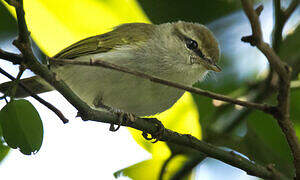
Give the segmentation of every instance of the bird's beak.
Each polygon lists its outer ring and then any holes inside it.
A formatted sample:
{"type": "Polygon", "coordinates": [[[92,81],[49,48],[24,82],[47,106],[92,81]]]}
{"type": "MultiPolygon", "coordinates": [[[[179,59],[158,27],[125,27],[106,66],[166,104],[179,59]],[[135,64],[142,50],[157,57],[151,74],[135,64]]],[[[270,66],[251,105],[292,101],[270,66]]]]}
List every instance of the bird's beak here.
{"type": "Polygon", "coordinates": [[[211,70],[217,72],[221,72],[222,70],[214,61],[208,58],[205,58],[204,56],[204,61],[201,59],[199,59],[199,63],[203,65],[205,67],[207,68],[205,69],[211,70]]]}
{"type": "Polygon", "coordinates": [[[216,72],[221,72],[222,70],[218,65],[214,63],[214,64],[209,65],[209,69],[216,72]]]}
{"type": "Polygon", "coordinates": [[[204,58],[206,63],[203,65],[209,70],[211,70],[217,72],[221,72],[222,70],[214,61],[208,58],[204,58]]]}

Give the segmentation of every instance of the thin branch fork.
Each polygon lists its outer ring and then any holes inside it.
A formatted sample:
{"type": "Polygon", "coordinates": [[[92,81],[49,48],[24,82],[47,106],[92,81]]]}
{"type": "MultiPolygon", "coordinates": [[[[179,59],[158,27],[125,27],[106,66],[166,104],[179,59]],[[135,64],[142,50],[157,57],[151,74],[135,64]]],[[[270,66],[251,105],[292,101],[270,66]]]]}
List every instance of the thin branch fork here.
{"type": "Polygon", "coordinates": [[[242,2],[243,7],[244,11],[248,18],[251,25],[252,33],[252,35],[243,37],[242,41],[250,43],[252,46],[256,46],[267,58],[270,64],[279,75],[284,79],[289,79],[288,76],[289,71],[291,71],[291,69],[285,67],[288,67],[285,63],[281,61],[279,57],[274,52],[272,48],[266,43],[263,40],[261,25],[259,19],[259,15],[253,8],[253,4],[251,0],[241,0],[242,2]]]}
{"type": "MultiPolygon", "coordinates": [[[[274,117],[276,118],[279,125],[282,131],[285,135],[287,141],[291,149],[294,160],[294,164],[296,172],[296,179],[300,179],[300,145],[291,121],[290,120],[290,89],[291,71],[292,71],[290,66],[283,62],[281,60],[275,52],[268,44],[263,41],[262,32],[258,14],[256,12],[253,8],[253,1],[249,0],[241,0],[244,11],[248,18],[250,22],[252,30],[252,35],[242,38],[242,41],[247,42],[255,46],[265,55],[269,62],[272,68],[278,73],[279,77],[279,86],[278,101],[277,112],[274,113],[274,117]],[[251,42],[252,37],[255,41],[251,42]]],[[[279,0],[275,1],[275,11],[277,15],[282,14],[279,0]]],[[[298,3],[292,2],[290,6],[287,11],[291,11],[296,8],[298,3]]],[[[283,21],[277,17],[276,20],[278,21],[283,21]]],[[[288,12],[289,16],[293,12],[288,12]]],[[[288,19],[284,19],[285,22],[288,19]]],[[[281,24],[282,27],[285,24],[281,24]]],[[[288,18],[287,16],[283,18],[288,18]]]]}
{"type": "Polygon", "coordinates": [[[274,5],[275,22],[274,26],[272,42],[272,46],[275,52],[278,52],[279,50],[279,45],[282,40],[282,31],[284,27],[285,24],[291,15],[298,6],[300,1],[298,0],[293,0],[288,7],[284,11],[281,7],[281,0],[275,0],[273,1],[274,5]]]}
{"type": "Polygon", "coordinates": [[[152,76],[149,75],[135,70],[129,69],[125,67],[119,66],[100,59],[91,59],[91,61],[84,61],[76,60],[60,59],[50,58],[50,64],[61,64],[59,65],[66,64],[80,65],[89,66],[97,66],[105,68],[111,69],[130,74],[134,75],[138,77],[150,80],[150,81],[165,85],[176,88],[180,89],[193,93],[209,97],[214,99],[231,103],[246,107],[255,109],[260,110],[266,113],[271,114],[275,111],[274,107],[265,104],[261,104],[245,101],[235,99],[222,95],[203,90],[199,88],[196,88],[187,86],[174,82],[173,82],[152,76]]]}
{"type": "Polygon", "coordinates": [[[284,18],[286,19],[284,20],[287,20],[295,10],[298,6],[300,3],[300,1],[298,0],[292,0],[292,1],[288,7],[284,10],[282,10],[284,18]]]}

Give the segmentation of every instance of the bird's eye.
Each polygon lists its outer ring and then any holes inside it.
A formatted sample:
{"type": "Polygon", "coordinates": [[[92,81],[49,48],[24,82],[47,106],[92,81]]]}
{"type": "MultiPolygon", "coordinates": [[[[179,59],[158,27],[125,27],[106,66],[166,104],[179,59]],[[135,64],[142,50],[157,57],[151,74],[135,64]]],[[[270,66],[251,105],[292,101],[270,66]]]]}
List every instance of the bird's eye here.
{"type": "Polygon", "coordinates": [[[191,39],[187,39],[189,40],[186,40],[186,44],[187,48],[192,49],[190,50],[194,50],[198,48],[198,43],[195,41],[191,39]]]}

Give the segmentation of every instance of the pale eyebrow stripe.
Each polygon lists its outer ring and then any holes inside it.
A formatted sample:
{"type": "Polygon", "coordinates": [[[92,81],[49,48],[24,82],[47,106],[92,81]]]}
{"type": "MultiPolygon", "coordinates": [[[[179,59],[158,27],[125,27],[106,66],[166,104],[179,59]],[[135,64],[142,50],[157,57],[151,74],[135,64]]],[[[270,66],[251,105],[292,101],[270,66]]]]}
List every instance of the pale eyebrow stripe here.
{"type": "MultiPolygon", "coordinates": [[[[181,32],[180,31],[177,27],[175,27],[173,33],[180,39],[186,43],[187,40],[191,40],[196,41],[188,37],[181,32]]],[[[197,49],[193,50],[193,52],[203,59],[209,62],[210,63],[212,62],[211,59],[207,58],[200,49],[199,46],[197,49]]],[[[197,40],[196,42],[198,43],[197,40]]]]}

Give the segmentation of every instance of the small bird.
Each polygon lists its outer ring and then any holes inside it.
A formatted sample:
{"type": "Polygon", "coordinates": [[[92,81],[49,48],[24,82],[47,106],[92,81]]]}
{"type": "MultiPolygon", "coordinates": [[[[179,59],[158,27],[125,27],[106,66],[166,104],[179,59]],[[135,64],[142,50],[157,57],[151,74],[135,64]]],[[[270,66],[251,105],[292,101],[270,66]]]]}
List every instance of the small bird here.
{"type": "MultiPolygon", "coordinates": [[[[213,34],[208,28],[201,24],[179,21],[174,23],[166,23],[157,25],[142,23],[129,23],[118,26],[111,31],[103,34],[84,39],[66,48],[53,57],[61,59],[74,59],[82,61],[90,61],[91,58],[98,59],[141,72],[160,78],[189,86],[191,86],[204,77],[208,70],[219,72],[222,71],[217,64],[220,54],[219,46],[217,41],[213,34]]],[[[61,79],[84,101],[92,107],[97,109],[110,108],[117,112],[122,112],[132,114],[136,116],[144,116],[153,115],[164,111],[169,108],[183,95],[184,91],[182,90],[156,83],[125,73],[100,67],[91,66],[69,65],[52,65],[50,69],[61,79]]],[[[54,90],[53,87],[38,76],[33,77],[20,80],[35,93],[40,93],[54,90]]],[[[25,97],[29,95],[19,87],[16,93],[16,97],[25,97]]],[[[0,91],[5,93],[10,86],[10,83],[4,83],[0,85],[0,91]]]]}

